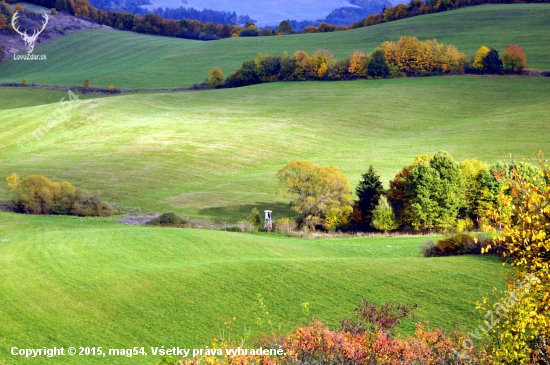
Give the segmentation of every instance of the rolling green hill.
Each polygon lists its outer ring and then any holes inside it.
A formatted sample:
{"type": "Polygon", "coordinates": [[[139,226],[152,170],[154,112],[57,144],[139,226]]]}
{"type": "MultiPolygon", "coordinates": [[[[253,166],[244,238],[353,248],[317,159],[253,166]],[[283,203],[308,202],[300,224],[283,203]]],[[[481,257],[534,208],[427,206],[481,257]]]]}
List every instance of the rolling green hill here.
{"type": "Polygon", "coordinates": [[[184,86],[202,82],[212,66],[220,66],[227,76],[239,67],[244,60],[255,57],[259,52],[279,54],[304,49],[309,52],[324,48],[334,52],[337,58],[347,57],[357,49],[371,51],[384,40],[396,40],[405,35],[412,35],[422,39],[432,39],[456,45],[460,50],[468,55],[472,54],[482,45],[492,46],[502,52],[509,43],[517,43],[526,51],[528,68],[550,71],[550,57],[547,51],[550,47],[550,4],[516,4],[471,7],[447,12],[416,17],[360,29],[342,32],[274,37],[259,37],[228,39],[212,42],[203,42],[141,35],[111,30],[87,30],[68,35],[36,47],[35,54],[47,54],[48,61],[27,62],[8,60],[0,64],[0,82],[20,82],[23,77],[30,83],[61,85],[80,85],[84,79],[90,79],[92,86],[106,87],[112,84],[120,88],[136,87],[140,88],[184,86]]]}
{"type": "Polygon", "coordinates": [[[418,247],[424,238],[357,238],[322,240],[304,240],[275,236],[181,229],[133,227],[98,219],[15,215],[0,212],[0,361],[11,364],[155,364],[160,360],[150,355],[149,346],[202,347],[209,344],[211,337],[218,336],[224,320],[234,316],[238,318],[231,336],[243,336],[245,328],[256,335],[263,329],[255,321],[263,315],[256,295],[262,295],[275,326],[283,324],[283,331],[305,323],[314,316],[337,328],[340,319],[350,316],[362,297],[380,303],[391,301],[410,304],[417,303],[416,318],[407,320],[400,330],[410,334],[413,323],[430,319],[431,325],[452,329],[458,323],[473,331],[483,319],[475,310],[474,302],[490,291],[493,285],[502,289],[506,272],[493,258],[481,257],[423,258],[418,247]],[[21,348],[97,346],[112,348],[147,347],[148,357],[125,358],[71,357],[25,359],[7,355],[13,345],[21,348]],[[309,302],[310,313],[304,316],[300,304],[309,302]]]}
{"type": "MultiPolygon", "coordinates": [[[[15,171],[22,176],[39,173],[55,180],[68,180],[78,187],[99,191],[107,201],[158,211],[175,211],[186,216],[234,221],[246,217],[253,206],[261,210],[272,208],[277,216],[288,213],[287,200],[275,193],[280,189],[274,174],[289,162],[300,159],[339,167],[355,186],[370,164],[388,181],[416,155],[447,150],[458,160],[474,157],[491,163],[510,156],[528,157],[540,150],[550,151],[549,79],[533,77],[490,77],[464,76],[348,82],[273,83],[244,88],[194,92],[124,95],[83,101],[67,112],[67,121],[45,130],[42,126],[46,118],[53,115],[58,107],[58,103],[4,110],[0,113],[0,177],[4,178],[15,171]]],[[[7,184],[0,184],[0,200],[9,198],[7,184]]],[[[4,98],[10,93],[22,89],[3,89],[4,98]]]]}

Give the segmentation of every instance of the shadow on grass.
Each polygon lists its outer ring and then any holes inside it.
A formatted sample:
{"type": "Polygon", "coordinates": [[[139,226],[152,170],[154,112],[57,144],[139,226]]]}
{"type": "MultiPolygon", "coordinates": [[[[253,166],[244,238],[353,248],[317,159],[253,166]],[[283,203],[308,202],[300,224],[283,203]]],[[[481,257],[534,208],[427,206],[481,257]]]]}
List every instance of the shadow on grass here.
{"type": "Polygon", "coordinates": [[[253,208],[257,208],[260,213],[262,220],[264,216],[263,210],[269,210],[273,211],[273,220],[283,217],[294,217],[296,213],[291,210],[289,204],[278,202],[257,202],[253,204],[232,205],[230,206],[213,207],[200,210],[199,214],[203,216],[209,216],[215,219],[230,222],[236,222],[247,218],[253,208]]]}

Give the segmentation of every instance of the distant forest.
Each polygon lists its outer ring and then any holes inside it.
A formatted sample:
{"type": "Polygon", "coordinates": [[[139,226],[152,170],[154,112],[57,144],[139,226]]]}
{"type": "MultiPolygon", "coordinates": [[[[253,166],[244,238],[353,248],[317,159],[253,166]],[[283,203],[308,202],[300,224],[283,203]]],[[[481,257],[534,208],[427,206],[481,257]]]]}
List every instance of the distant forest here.
{"type": "Polygon", "coordinates": [[[176,8],[163,8],[161,7],[150,10],[141,6],[150,4],[149,0],[124,0],[116,2],[112,0],[89,0],[90,4],[96,8],[109,11],[128,12],[136,15],[143,16],[147,14],[153,14],[158,15],[165,19],[172,19],[176,20],[185,19],[190,19],[197,20],[201,22],[210,22],[220,24],[233,24],[231,25],[244,24],[247,22],[255,22],[247,15],[238,16],[235,12],[228,12],[209,9],[199,10],[192,8],[186,8],[182,7],[176,8]]]}
{"type": "MultiPolygon", "coordinates": [[[[200,10],[193,8],[163,8],[161,7],[150,10],[142,6],[150,4],[149,0],[123,0],[119,1],[107,0],[89,0],[91,5],[101,10],[132,13],[136,15],[143,16],[147,14],[153,14],[158,15],[165,19],[172,19],[176,20],[187,19],[197,20],[201,22],[210,22],[220,24],[242,25],[248,23],[256,23],[249,15],[239,15],[234,12],[228,12],[209,9],[200,10]]],[[[294,19],[289,21],[295,31],[299,31],[310,25],[317,26],[323,22],[335,25],[347,25],[360,20],[372,14],[379,13],[392,4],[387,0],[351,0],[350,2],[357,7],[343,7],[335,9],[324,19],[295,21],[294,19]]],[[[278,24],[273,24],[271,28],[276,27],[278,24]]]]}

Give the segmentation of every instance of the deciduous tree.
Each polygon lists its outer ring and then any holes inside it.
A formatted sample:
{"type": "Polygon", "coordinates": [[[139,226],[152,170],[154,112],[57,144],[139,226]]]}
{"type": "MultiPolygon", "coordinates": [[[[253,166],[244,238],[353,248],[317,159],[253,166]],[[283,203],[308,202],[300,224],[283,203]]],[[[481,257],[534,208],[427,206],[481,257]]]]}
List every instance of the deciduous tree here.
{"type": "MultiPolygon", "coordinates": [[[[490,329],[496,344],[493,350],[493,360],[497,363],[524,363],[548,360],[548,352],[550,348],[550,183],[550,167],[540,154],[541,169],[538,174],[526,179],[517,168],[512,169],[510,177],[504,178],[511,194],[502,194],[500,198],[512,208],[512,220],[503,223],[505,228],[494,239],[495,244],[504,249],[508,264],[515,270],[515,275],[508,283],[508,288],[501,299],[492,306],[499,314],[499,321],[490,329]]],[[[484,312],[489,309],[486,298],[479,306],[484,312]]],[[[494,212],[497,222],[500,217],[499,212],[494,212]]],[[[496,226],[492,232],[497,233],[496,226]]]]}
{"type": "Polygon", "coordinates": [[[178,34],[180,30],[180,28],[179,23],[175,20],[169,20],[166,22],[165,35],[171,37],[176,37],[178,34]]]}
{"type": "Polygon", "coordinates": [[[476,53],[472,66],[476,69],[480,71],[486,71],[485,66],[484,62],[483,62],[487,55],[489,54],[490,50],[488,47],[484,46],[481,46],[476,53]]]}
{"type": "Polygon", "coordinates": [[[278,31],[279,33],[284,35],[293,33],[293,29],[289,21],[288,20],[285,20],[281,21],[278,27],[278,31]]]}
{"type": "Polygon", "coordinates": [[[287,165],[276,174],[280,183],[292,201],[292,209],[301,215],[304,224],[310,227],[321,225],[328,229],[333,229],[338,226],[346,225],[352,210],[352,197],[350,184],[346,176],[342,174],[338,168],[330,166],[322,166],[306,161],[296,161],[287,165]]]}
{"type": "Polygon", "coordinates": [[[349,57],[349,64],[348,71],[350,74],[365,77],[367,73],[368,69],[367,62],[368,64],[368,55],[361,51],[356,51],[349,57]]]}
{"type": "Polygon", "coordinates": [[[377,229],[385,232],[393,230],[397,228],[397,226],[394,212],[385,195],[381,195],[375,208],[372,213],[372,226],[377,229]]]}
{"type": "Polygon", "coordinates": [[[217,88],[223,85],[224,79],[223,73],[221,69],[217,67],[213,67],[210,71],[208,80],[208,84],[213,88],[217,88]]]}
{"type": "Polygon", "coordinates": [[[502,56],[502,60],[504,67],[505,67],[513,72],[518,72],[522,71],[526,64],[526,57],[524,52],[518,45],[514,44],[510,44],[504,51],[502,56]]]}

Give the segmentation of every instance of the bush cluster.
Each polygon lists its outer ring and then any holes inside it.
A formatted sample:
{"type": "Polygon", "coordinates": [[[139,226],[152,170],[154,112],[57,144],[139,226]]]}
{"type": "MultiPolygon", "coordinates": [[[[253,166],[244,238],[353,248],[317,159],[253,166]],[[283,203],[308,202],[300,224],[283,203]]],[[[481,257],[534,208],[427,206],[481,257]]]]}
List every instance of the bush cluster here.
{"type": "Polygon", "coordinates": [[[493,255],[502,256],[502,251],[500,248],[492,246],[492,237],[487,235],[471,235],[463,233],[457,233],[439,240],[435,243],[430,240],[423,242],[421,246],[421,251],[425,257],[455,256],[460,255],[479,255],[483,253],[484,248],[485,252],[493,255]],[[490,245],[491,248],[487,250],[490,245]]]}
{"type": "Polygon", "coordinates": [[[306,326],[298,327],[286,334],[269,336],[260,341],[259,346],[268,349],[283,349],[284,356],[252,355],[228,355],[227,349],[235,349],[243,345],[226,339],[213,341],[213,348],[221,349],[222,356],[201,356],[194,359],[181,359],[178,364],[187,365],[203,363],[212,365],[235,364],[249,365],[256,364],[273,365],[336,364],[374,364],[387,365],[410,364],[463,364],[460,358],[467,359],[469,364],[492,364],[485,349],[478,349],[469,346],[468,335],[458,330],[447,332],[437,328],[431,330],[428,323],[417,323],[414,335],[406,337],[392,334],[394,327],[400,323],[402,319],[408,316],[412,307],[388,303],[380,306],[364,301],[356,310],[356,319],[343,321],[341,330],[331,329],[321,321],[315,320],[306,326]]]}
{"type": "Polygon", "coordinates": [[[511,215],[512,206],[501,199],[511,194],[505,183],[507,177],[516,174],[538,186],[542,183],[534,178],[540,174],[540,168],[526,161],[517,161],[511,164],[499,162],[491,166],[475,159],[468,159],[458,163],[448,152],[440,151],[433,156],[425,155],[417,156],[390,181],[388,190],[383,188],[380,178],[372,167],[365,173],[356,188],[357,201],[353,201],[347,178],[336,167],[322,167],[306,161],[295,161],[284,167],[277,175],[288,196],[292,198],[291,207],[298,214],[297,223],[304,229],[319,229],[329,231],[343,230],[352,231],[391,231],[397,229],[403,232],[438,232],[447,233],[472,231],[493,225],[498,221],[506,222],[516,219],[511,215]]]}
{"type": "Polygon", "coordinates": [[[14,174],[7,178],[13,197],[10,203],[10,207],[14,212],[30,214],[43,214],[66,215],[89,216],[110,216],[112,213],[112,207],[108,204],[102,201],[98,196],[84,190],[76,188],[68,182],[53,182],[49,179],[41,175],[32,175],[20,180],[18,174],[14,174]]]}
{"type": "Polygon", "coordinates": [[[324,50],[319,50],[310,56],[306,51],[300,50],[295,52],[293,56],[286,54],[280,56],[268,54],[259,54],[255,59],[246,61],[242,64],[241,68],[229,76],[225,82],[224,87],[238,87],[268,82],[281,81],[338,80],[366,79],[409,76],[419,76],[437,74],[463,73],[466,60],[466,56],[458,52],[455,46],[438,43],[430,40],[423,42],[414,37],[402,37],[397,43],[389,42],[384,42],[371,55],[361,51],[356,51],[348,58],[341,60],[336,60],[331,52],[324,50]]]}
{"type": "Polygon", "coordinates": [[[187,221],[181,217],[172,212],[168,212],[162,214],[158,217],[151,220],[148,224],[156,226],[171,227],[183,227],[186,225],[187,221]]]}

